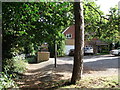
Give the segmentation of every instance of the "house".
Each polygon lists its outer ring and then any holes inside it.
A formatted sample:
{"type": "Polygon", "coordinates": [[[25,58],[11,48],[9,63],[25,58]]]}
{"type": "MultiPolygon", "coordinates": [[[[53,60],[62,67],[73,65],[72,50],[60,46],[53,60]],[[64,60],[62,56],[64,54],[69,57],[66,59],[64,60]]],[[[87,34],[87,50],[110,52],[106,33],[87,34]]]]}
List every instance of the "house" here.
{"type": "MultiPolygon", "coordinates": [[[[71,25],[71,26],[67,28],[67,29],[63,31],[63,35],[64,34],[66,38],[65,45],[65,54],[68,55],[70,50],[70,49],[74,49],[75,35],[75,25],[71,25]]],[[[108,51],[108,44],[96,38],[91,39],[93,40],[88,41],[85,39],[85,43],[84,46],[92,46],[93,48],[94,53],[98,53],[102,52],[103,49],[107,49],[108,51]]],[[[89,35],[90,34],[85,34],[85,38],[89,35]]]]}
{"type": "Polygon", "coordinates": [[[70,49],[74,49],[74,43],[75,39],[74,41],[75,35],[75,26],[73,25],[71,26],[67,28],[65,28],[67,29],[63,31],[63,35],[64,34],[66,38],[65,45],[65,54],[68,55],[70,50],[70,49]]]}
{"type": "Polygon", "coordinates": [[[94,47],[93,48],[93,50],[95,54],[98,53],[102,53],[110,51],[109,50],[109,44],[105,42],[104,42],[101,40],[97,38],[93,38],[93,39],[89,41],[85,41],[85,46],[88,46],[86,45],[94,47]]]}

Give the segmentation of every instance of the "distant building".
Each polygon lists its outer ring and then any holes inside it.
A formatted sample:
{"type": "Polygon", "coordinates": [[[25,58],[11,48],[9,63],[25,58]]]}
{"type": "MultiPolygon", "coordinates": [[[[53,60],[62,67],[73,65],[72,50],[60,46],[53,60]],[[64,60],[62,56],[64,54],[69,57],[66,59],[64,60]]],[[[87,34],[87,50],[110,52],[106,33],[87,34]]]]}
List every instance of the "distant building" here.
{"type": "MultiPolygon", "coordinates": [[[[74,49],[75,35],[75,25],[71,25],[71,26],[67,28],[67,29],[63,31],[63,35],[64,34],[66,38],[65,45],[65,54],[68,55],[70,50],[70,49],[74,49]]],[[[96,38],[91,39],[93,40],[87,41],[87,39],[86,38],[89,37],[90,34],[85,34],[85,41],[84,44],[85,42],[84,46],[92,46],[93,48],[94,53],[98,53],[102,52],[103,49],[107,49],[108,48],[108,44],[96,38]]]]}
{"type": "Polygon", "coordinates": [[[75,26],[73,25],[71,26],[67,28],[66,27],[66,31],[65,29],[63,33],[64,34],[66,38],[65,45],[65,54],[68,55],[70,50],[70,49],[74,49],[74,44],[75,40],[74,42],[75,34],[75,26]]]}

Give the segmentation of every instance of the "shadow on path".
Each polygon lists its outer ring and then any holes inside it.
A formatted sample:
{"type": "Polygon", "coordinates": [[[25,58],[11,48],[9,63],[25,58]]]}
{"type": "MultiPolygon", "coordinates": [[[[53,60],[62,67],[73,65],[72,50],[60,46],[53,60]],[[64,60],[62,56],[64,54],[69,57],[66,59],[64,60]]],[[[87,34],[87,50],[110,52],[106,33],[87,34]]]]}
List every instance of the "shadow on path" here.
{"type": "MultiPolygon", "coordinates": [[[[54,65],[52,64],[49,65],[45,66],[41,68],[38,65],[38,68],[34,69],[28,69],[28,70],[24,75],[20,76],[20,78],[16,80],[15,80],[19,86],[19,87],[23,89],[30,88],[28,89],[33,88],[31,89],[35,88],[36,90],[36,88],[42,90],[46,89],[50,89],[64,85],[65,85],[67,79],[67,83],[69,79],[70,80],[72,72],[73,65],[71,64],[58,64],[56,69],[55,67],[54,69],[54,65]]],[[[95,61],[89,62],[85,62],[84,65],[83,70],[83,74],[91,74],[91,71],[106,71],[108,69],[113,68],[117,69],[118,67],[118,63],[119,57],[117,60],[117,58],[115,59],[107,59],[95,61]]],[[[31,65],[30,63],[29,65],[31,65]]]]}
{"type": "MultiPolygon", "coordinates": [[[[58,63],[57,68],[53,68],[55,67],[51,64],[52,65],[45,66],[45,67],[33,70],[29,70],[28,69],[27,74],[25,74],[19,77],[19,79],[15,80],[19,86],[19,87],[23,89],[30,88],[38,88],[42,90],[45,89],[57,87],[64,85],[66,83],[66,79],[67,81],[70,80],[71,76],[72,70],[73,65],[71,64],[59,64],[58,63]]],[[[90,70],[87,68],[84,73],[90,73],[88,72],[92,70],[90,70]]]]}

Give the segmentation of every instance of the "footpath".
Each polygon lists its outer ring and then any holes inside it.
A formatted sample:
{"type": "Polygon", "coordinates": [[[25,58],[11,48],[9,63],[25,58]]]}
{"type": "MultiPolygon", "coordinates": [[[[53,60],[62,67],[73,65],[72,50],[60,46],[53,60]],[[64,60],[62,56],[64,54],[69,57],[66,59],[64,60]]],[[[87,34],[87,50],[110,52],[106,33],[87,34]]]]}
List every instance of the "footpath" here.
{"type": "MultiPolygon", "coordinates": [[[[62,80],[70,80],[71,76],[72,76],[73,62],[73,57],[70,57],[66,56],[68,57],[63,57],[57,58],[57,68],[54,68],[54,58],[51,58],[47,61],[39,63],[33,64],[28,64],[27,67],[27,72],[18,80],[16,80],[16,81],[20,88],[37,88],[42,89],[54,87],[56,83],[62,80]]],[[[108,56],[109,57],[105,56],[88,56],[84,57],[84,62],[83,73],[83,77],[94,77],[105,76],[109,76],[118,75],[118,65],[117,67],[118,61],[118,57],[112,57],[112,58],[108,56]],[[114,62],[113,60],[114,58],[114,62]],[[108,65],[109,64],[111,65],[108,65]]]]}

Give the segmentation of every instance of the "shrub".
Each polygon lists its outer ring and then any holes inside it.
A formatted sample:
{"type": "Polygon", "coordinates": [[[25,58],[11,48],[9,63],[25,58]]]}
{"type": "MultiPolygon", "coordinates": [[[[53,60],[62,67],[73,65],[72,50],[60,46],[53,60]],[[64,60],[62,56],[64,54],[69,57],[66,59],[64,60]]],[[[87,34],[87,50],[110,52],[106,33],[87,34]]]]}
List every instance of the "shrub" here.
{"type": "Polygon", "coordinates": [[[27,64],[25,60],[16,60],[15,58],[14,63],[14,72],[22,73],[26,71],[26,66],[27,64]]]}
{"type": "Polygon", "coordinates": [[[3,68],[4,72],[0,73],[0,90],[4,88],[16,88],[17,86],[13,80],[12,79],[14,76],[16,79],[17,73],[22,73],[26,71],[26,68],[27,62],[21,58],[17,57],[15,57],[11,59],[4,59],[3,62],[3,68]]]}
{"type": "Polygon", "coordinates": [[[4,72],[8,73],[9,74],[14,73],[12,72],[22,73],[26,71],[26,67],[27,63],[25,60],[21,59],[19,59],[15,57],[16,58],[8,59],[3,60],[3,68],[4,72]]]}
{"type": "Polygon", "coordinates": [[[14,59],[5,59],[4,58],[2,67],[4,72],[6,73],[10,73],[14,71],[14,59]]]}
{"type": "Polygon", "coordinates": [[[18,88],[17,85],[18,84],[14,84],[16,83],[12,80],[12,75],[5,74],[3,71],[1,74],[0,72],[0,90],[6,88],[18,88]]]}
{"type": "Polygon", "coordinates": [[[29,63],[36,63],[37,62],[36,59],[38,57],[34,56],[32,56],[27,58],[26,57],[26,61],[29,63]]]}

